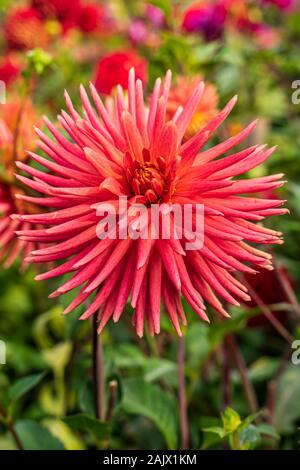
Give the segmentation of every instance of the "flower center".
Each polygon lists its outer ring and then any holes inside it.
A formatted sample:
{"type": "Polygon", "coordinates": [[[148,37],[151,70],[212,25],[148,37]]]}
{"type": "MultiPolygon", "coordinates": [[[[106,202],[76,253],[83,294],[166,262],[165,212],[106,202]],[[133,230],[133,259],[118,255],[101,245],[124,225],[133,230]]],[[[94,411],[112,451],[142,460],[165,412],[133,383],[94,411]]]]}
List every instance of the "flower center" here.
{"type": "Polygon", "coordinates": [[[133,191],[136,195],[140,195],[145,197],[147,202],[152,203],[158,202],[161,198],[164,192],[164,185],[165,183],[163,174],[160,171],[154,164],[147,162],[141,164],[136,162],[136,167],[133,173],[131,186],[133,191]]]}

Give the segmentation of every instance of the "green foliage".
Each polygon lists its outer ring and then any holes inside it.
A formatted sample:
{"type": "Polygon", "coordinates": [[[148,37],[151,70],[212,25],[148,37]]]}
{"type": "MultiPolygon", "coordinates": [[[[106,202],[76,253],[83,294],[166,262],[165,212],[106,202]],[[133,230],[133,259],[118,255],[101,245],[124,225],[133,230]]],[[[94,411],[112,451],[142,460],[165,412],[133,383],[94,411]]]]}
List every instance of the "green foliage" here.
{"type": "Polygon", "coordinates": [[[82,430],[91,432],[97,440],[101,440],[107,438],[110,432],[110,428],[109,423],[101,422],[93,417],[85,414],[75,414],[77,415],[66,416],[63,421],[71,428],[74,430],[82,430]]]}
{"type": "Polygon", "coordinates": [[[32,389],[39,384],[45,375],[44,373],[39,373],[41,374],[34,374],[27,377],[25,377],[16,381],[9,390],[8,395],[9,400],[12,401],[16,401],[20,399],[21,398],[32,389]]]}
{"type": "Polygon", "coordinates": [[[130,414],[137,414],[145,417],[149,419],[154,423],[164,436],[167,446],[170,450],[176,448],[177,440],[177,413],[176,400],[160,389],[156,386],[145,382],[139,379],[129,379],[123,382],[123,399],[120,405],[124,411],[130,414]]]}
{"type": "Polygon", "coordinates": [[[26,420],[21,420],[16,423],[15,428],[22,443],[25,450],[63,450],[64,448],[62,443],[55,437],[44,427],[38,423],[34,421],[26,420]]]}
{"type": "MultiPolygon", "coordinates": [[[[279,439],[278,435],[273,427],[264,423],[257,425],[252,423],[258,418],[258,414],[249,415],[246,419],[242,420],[239,414],[232,408],[228,407],[221,415],[221,422],[219,426],[213,426],[202,429],[204,432],[210,434],[217,435],[220,441],[227,440],[232,450],[247,450],[255,448],[260,443],[262,438],[265,436],[271,437],[275,439],[279,439]]],[[[210,445],[210,440],[204,440],[203,449],[210,445]]],[[[212,444],[216,444],[218,440],[214,440],[212,444]]]]}

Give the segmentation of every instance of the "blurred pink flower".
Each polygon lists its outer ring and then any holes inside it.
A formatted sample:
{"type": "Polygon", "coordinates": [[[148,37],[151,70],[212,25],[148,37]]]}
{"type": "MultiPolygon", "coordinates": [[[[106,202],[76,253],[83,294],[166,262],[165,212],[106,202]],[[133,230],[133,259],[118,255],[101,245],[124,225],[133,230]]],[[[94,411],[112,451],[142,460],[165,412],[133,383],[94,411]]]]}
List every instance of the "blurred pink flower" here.
{"type": "Polygon", "coordinates": [[[146,25],[143,20],[138,19],[134,19],[129,26],[128,30],[128,34],[131,40],[134,44],[138,44],[142,43],[146,41],[149,33],[146,25]]]}
{"type": "Polygon", "coordinates": [[[159,28],[164,25],[165,20],[165,16],[162,10],[159,8],[155,6],[150,4],[146,4],[145,8],[146,10],[146,17],[155,27],[159,28]]]}

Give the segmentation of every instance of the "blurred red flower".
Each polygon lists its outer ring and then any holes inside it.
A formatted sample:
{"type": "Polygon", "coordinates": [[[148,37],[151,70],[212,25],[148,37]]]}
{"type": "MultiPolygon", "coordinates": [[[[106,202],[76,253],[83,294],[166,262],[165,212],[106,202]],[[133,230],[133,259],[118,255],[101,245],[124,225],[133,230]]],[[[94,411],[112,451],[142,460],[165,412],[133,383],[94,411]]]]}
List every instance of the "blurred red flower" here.
{"type": "Polygon", "coordinates": [[[104,5],[88,3],[90,4],[81,5],[78,18],[78,25],[81,30],[86,33],[90,33],[98,31],[101,33],[111,30],[112,21],[108,14],[107,10],[104,5]]]}
{"type": "Polygon", "coordinates": [[[21,69],[21,67],[16,60],[9,55],[7,55],[0,60],[0,80],[4,82],[5,82],[6,85],[10,85],[19,76],[21,69]]]}
{"type": "Polygon", "coordinates": [[[32,0],[32,6],[41,14],[43,18],[48,19],[55,19],[60,22],[62,26],[64,31],[76,26],[81,6],[80,0],[32,0]]]}
{"type": "Polygon", "coordinates": [[[147,79],[147,64],[146,60],[133,51],[127,50],[114,52],[103,57],[97,64],[94,83],[98,92],[105,94],[109,94],[114,87],[119,83],[124,89],[128,89],[128,72],[133,66],[135,69],[136,77],[141,79],[144,84],[147,79]]]}
{"type": "Polygon", "coordinates": [[[12,49],[32,49],[38,47],[45,47],[48,42],[48,35],[42,18],[39,12],[33,8],[21,7],[11,11],[6,18],[4,26],[4,36],[7,42],[7,45],[12,49]]]}

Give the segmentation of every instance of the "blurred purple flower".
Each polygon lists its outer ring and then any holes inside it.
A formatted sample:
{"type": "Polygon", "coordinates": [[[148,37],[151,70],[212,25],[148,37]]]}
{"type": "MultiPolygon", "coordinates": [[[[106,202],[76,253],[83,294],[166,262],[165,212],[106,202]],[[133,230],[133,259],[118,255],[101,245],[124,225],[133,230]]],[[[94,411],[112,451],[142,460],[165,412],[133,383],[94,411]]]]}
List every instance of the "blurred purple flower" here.
{"type": "Polygon", "coordinates": [[[190,7],[185,13],[182,26],[187,32],[198,32],[202,34],[207,41],[216,40],[222,36],[224,29],[226,17],[226,9],[224,5],[220,3],[218,4],[212,4],[204,2],[197,2],[190,7]]]}

